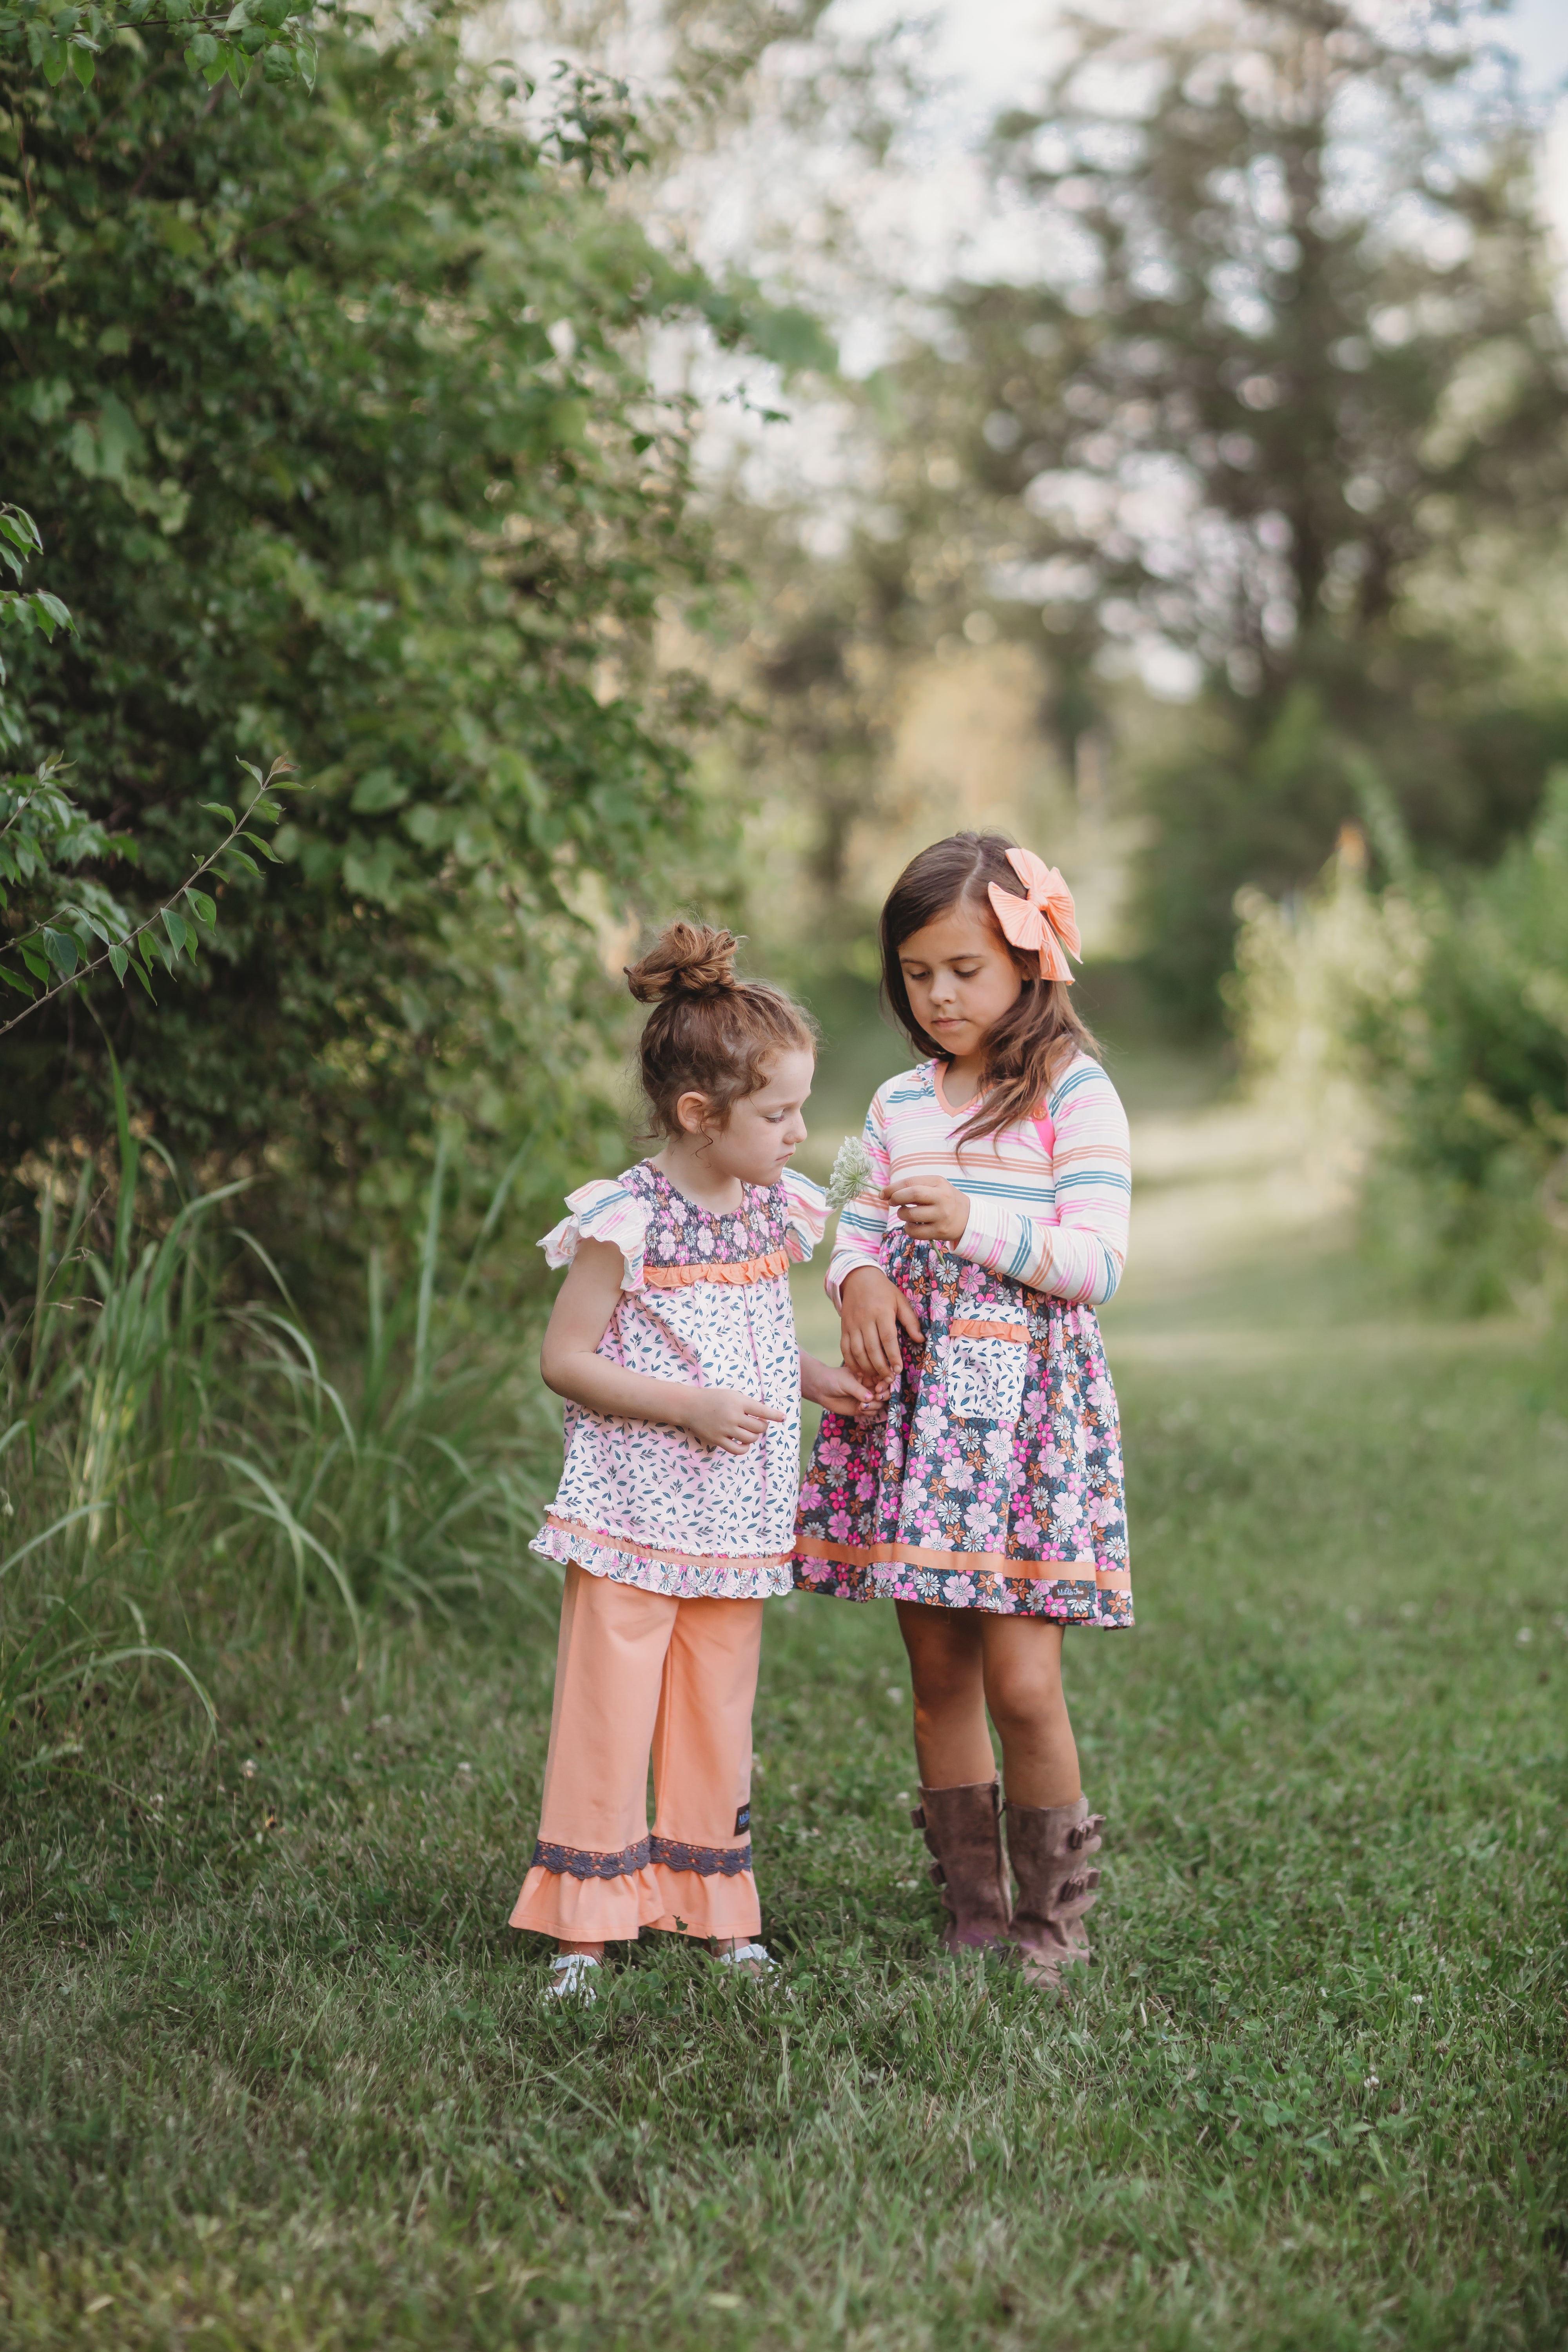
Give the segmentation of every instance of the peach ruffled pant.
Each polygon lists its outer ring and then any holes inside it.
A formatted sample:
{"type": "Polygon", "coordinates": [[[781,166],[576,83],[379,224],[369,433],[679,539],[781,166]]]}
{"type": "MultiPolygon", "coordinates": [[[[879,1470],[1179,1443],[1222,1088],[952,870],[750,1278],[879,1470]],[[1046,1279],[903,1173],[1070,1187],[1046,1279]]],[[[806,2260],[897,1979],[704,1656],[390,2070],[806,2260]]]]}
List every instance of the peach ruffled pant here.
{"type": "Polygon", "coordinates": [[[703,1937],[753,1937],[762,1923],[751,1858],[749,1801],[752,1718],[763,1610],[762,1600],[675,1599],[589,1574],[574,1562],[565,1571],[551,1734],[538,1843],[510,1925],[574,1941],[635,1938],[644,1925],[703,1937]],[[651,1753],[656,1797],[655,1828],[647,1826],[647,1786],[651,1753]]]}

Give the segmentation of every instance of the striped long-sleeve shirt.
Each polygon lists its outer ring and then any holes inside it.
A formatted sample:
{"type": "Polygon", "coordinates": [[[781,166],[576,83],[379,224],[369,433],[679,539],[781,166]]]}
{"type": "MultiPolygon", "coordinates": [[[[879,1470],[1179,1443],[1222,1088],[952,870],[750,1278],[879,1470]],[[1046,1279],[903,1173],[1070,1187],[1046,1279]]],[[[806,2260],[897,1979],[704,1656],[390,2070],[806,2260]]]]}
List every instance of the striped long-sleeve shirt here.
{"type": "MultiPolygon", "coordinates": [[[[878,1186],[912,1179],[944,1178],[969,1199],[969,1217],[955,1254],[1074,1304],[1101,1305],[1115,1293],[1124,1265],[1131,1197],[1128,1121],[1115,1088],[1099,1064],[1080,1052],[1051,1088],[1040,1119],[959,1148],[955,1139],[973,1113],[973,1103],[952,1111],[942,1091],[941,1065],[930,1062],[884,1083],[873,1099],[863,1131],[878,1186]]],[[[869,1191],[848,1203],[841,1217],[827,1278],[828,1293],[837,1304],[842,1281],[857,1266],[879,1264],[879,1250],[892,1212],[869,1191]]]]}

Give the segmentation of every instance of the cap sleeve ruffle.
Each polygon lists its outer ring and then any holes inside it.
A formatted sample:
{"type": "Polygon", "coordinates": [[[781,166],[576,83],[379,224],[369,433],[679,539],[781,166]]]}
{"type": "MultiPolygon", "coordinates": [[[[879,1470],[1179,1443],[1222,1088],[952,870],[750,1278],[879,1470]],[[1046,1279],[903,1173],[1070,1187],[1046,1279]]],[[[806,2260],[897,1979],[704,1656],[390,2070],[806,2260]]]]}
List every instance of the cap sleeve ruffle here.
{"type": "Polygon", "coordinates": [[[786,1202],[786,1249],[791,1259],[798,1263],[808,1262],[826,1231],[829,1212],[826,1192],[795,1169],[786,1169],[781,1181],[786,1202]]]}
{"type": "Polygon", "coordinates": [[[595,1180],[565,1196],[570,1213],[538,1243],[552,1269],[565,1265],[574,1258],[580,1240],[607,1243],[620,1250],[623,1259],[623,1289],[635,1292],[644,1288],[644,1260],[648,1216],[647,1209],[622,1184],[613,1180],[595,1180]]]}

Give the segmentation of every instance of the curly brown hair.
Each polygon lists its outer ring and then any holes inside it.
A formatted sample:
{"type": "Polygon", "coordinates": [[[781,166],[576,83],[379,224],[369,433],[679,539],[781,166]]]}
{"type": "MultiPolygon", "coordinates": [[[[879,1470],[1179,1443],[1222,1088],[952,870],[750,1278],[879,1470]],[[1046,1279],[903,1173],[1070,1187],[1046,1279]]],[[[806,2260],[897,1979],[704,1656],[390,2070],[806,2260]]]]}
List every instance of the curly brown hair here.
{"type": "Polygon", "coordinates": [[[767,1061],[782,1050],[816,1051],[819,1032],[810,1015],[781,991],[766,983],[741,979],[732,968],[740,943],[731,931],[679,919],[666,926],[645,955],[625,971],[633,998],[653,1006],[638,1046],[640,1076],[654,1133],[673,1138],[683,1133],[675,1111],[680,1097],[693,1090],[706,1097],[724,1127],[735,1104],[767,1083],[767,1061]]]}
{"type": "Polygon", "coordinates": [[[996,924],[986,891],[993,881],[1013,897],[1025,895],[1006,855],[1011,844],[1002,835],[964,831],[931,845],[912,859],[897,879],[881,912],[880,939],[884,992],[898,1023],[919,1051],[945,1063],[953,1057],[918,1027],[897,951],[907,940],[961,903],[979,913],[1015,963],[1024,982],[1017,1000],[986,1036],[981,1091],[972,1116],[956,1139],[962,1147],[1037,1118],[1051,1086],[1076,1052],[1100,1055],[1098,1043],[1072,1005],[1068,984],[1042,979],[1037,955],[1012,947],[996,924]]]}

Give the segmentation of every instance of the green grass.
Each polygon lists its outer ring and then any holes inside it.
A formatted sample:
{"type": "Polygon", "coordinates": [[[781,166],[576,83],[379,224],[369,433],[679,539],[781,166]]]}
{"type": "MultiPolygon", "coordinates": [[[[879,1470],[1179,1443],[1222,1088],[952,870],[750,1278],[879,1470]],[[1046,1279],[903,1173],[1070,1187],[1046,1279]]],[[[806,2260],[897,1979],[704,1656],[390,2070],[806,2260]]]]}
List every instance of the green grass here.
{"type": "Polygon", "coordinates": [[[801,1599],[770,1611],[758,1727],[757,1851],[768,1935],[787,1963],[781,1991],[728,1983],[689,1950],[649,1938],[587,2016],[542,2007],[543,1950],[504,1928],[533,1832],[552,1661],[523,1614],[376,1637],[359,1679],[327,1639],[305,1654],[256,1631],[206,1664],[224,1723],[204,1758],[200,1714],[161,1682],[120,1680],[68,1727],[80,1755],[14,1773],[4,1800],[0,2047],[5,2344],[37,2346],[857,2347],[1559,2347],[1568,2333],[1563,1940],[1568,1738],[1568,1413],[1561,1356],[1498,1332],[1360,1346],[1308,1322],[1238,1361],[1222,1345],[1156,1360],[1124,1349],[1139,1630],[1069,1643],[1069,1681],[1091,1798],[1110,1817],[1096,1967],[1066,2004],[1041,2003],[1007,1963],[953,1969],[932,1958],[937,1908],[909,1826],[908,1687],[891,1612],[801,1599]]]}

